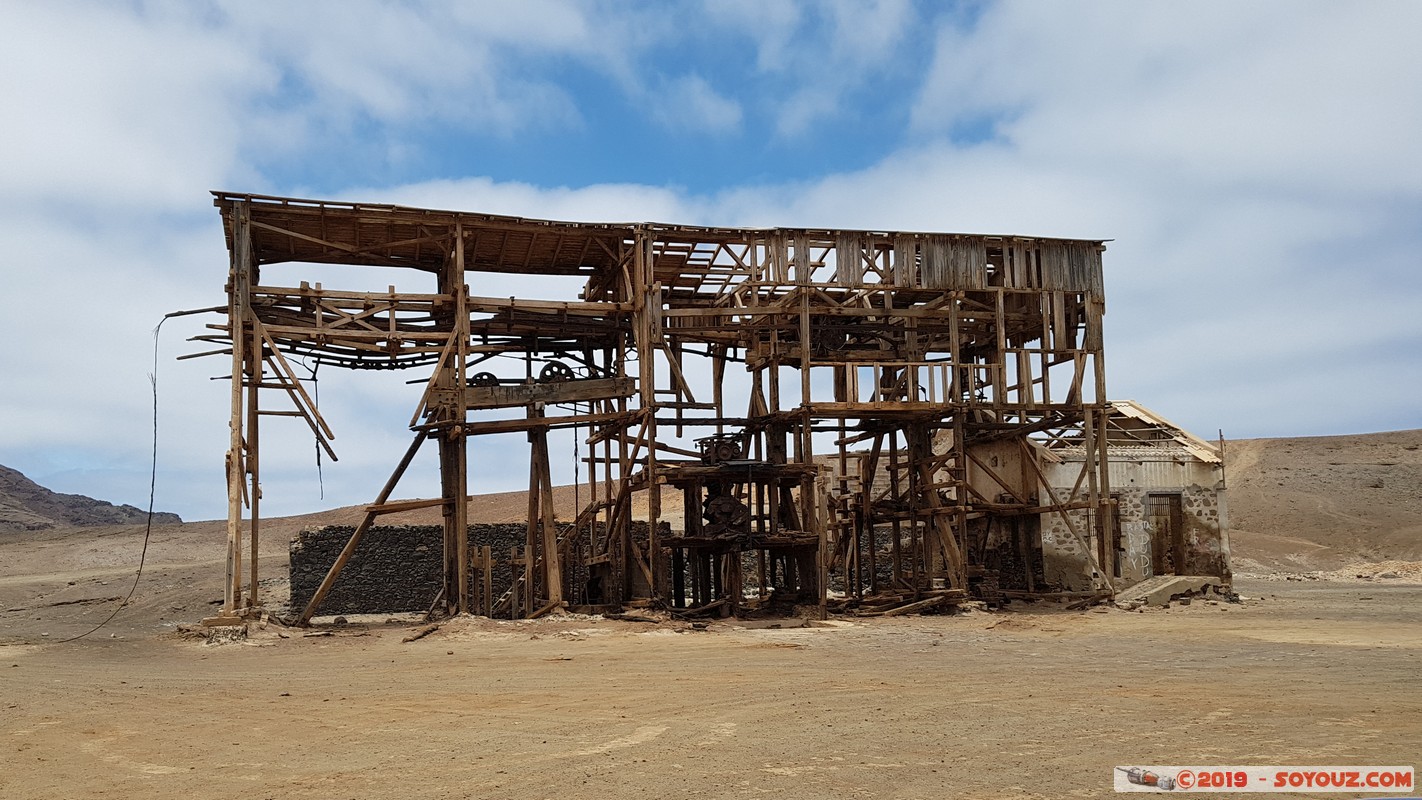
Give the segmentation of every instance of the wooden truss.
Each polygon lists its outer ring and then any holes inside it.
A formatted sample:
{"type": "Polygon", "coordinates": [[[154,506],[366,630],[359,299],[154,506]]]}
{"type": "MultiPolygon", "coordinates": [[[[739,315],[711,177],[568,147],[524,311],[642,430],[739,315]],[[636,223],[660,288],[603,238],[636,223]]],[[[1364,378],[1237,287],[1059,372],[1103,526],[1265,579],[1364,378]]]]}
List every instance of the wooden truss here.
{"type": "MultiPolygon", "coordinates": [[[[437,603],[445,612],[532,616],[560,606],[657,605],[685,612],[733,613],[774,600],[826,609],[834,581],[856,603],[948,601],[967,595],[983,570],[970,534],[973,520],[1086,511],[1098,544],[1110,540],[1104,439],[1103,295],[1099,241],[924,233],[572,223],[409,208],[217,193],[231,258],[226,322],[206,337],[231,356],[231,439],[228,454],[229,544],[225,611],[236,615],[258,607],[259,421],[269,413],[303,418],[329,453],[332,433],[287,362],[295,354],[339,367],[415,370],[429,375],[409,423],[413,441],[301,618],[308,621],[366,530],[384,513],[439,505],[444,519],[444,589],[437,603]],[[468,437],[508,432],[528,434],[530,472],[527,541],[516,558],[516,584],[500,597],[488,591],[489,553],[471,551],[468,540],[468,437]],[[1036,468],[1034,438],[1082,438],[1089,454],[1077,490],[1062,498],[1000,476],[1001,493],[974,488],[965,477],[979,445],[1016,439],[1036,468]],[[262,267],[281,262],[373,266],[435,275],[435,293],[361,292],[262,283],[262,267]],[[547,433],[569,427],[579,437],[582,505],[571,525],[555,526],[547,433]],[[484,298],[470,290],[477,272],[578,276],[586,281],[579,299],[484,298]],[[419,449],[430,440],[439,452],[441,488],[438,500],[391,501],[392,491],[419,449]],[[680,493],[680,520],[663,520],[669,492],[680,493]]],[[[1110,575],[1110,552],[1099,546],[1101,575],[1110,575]]]]}

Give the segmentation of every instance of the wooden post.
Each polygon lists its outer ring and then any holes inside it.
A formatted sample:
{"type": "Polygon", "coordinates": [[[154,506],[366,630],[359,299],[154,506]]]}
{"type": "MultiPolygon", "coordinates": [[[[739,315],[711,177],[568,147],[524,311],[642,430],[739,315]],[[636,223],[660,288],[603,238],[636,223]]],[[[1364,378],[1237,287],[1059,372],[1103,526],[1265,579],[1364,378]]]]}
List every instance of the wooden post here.
{"type": "MultiPolygon", "coordinates": [[[[461,423],[466,419],[468,406],[466,398],[469,333],[468,290],[465,274],[465,252],[464,231],[461,223],[455,223],[453,273],[449,278],[450,290],[455,300],[455,325],[451,335],[456,342],[456,357],[453,373],[453,382],[456,389],[457,416],[461,423]]],[[[455,560],[457,565],[453,579],[458,583],[455,595],[457,612],[464,615],[469,609],[468,490],[468,444],[462,426],[456,426],[452,432],[457,438],[457,451],[454,458],[457,475],[454,481],[457,500],[451,522],[454,527],[455,560]]]]}
{"type": "MultiPolygon", "coordinates": [[[[529,511],[529,525],[542,528],[539,543],[542,551],[543,567],[542,575],[547,602],[555,605],[563,602],[563,586],[554,510],[546,427],[541,426],[532,429],[529,434],[532,446],[529,511]]],[[[531,419],[541,419],[545,415],[541,409],[530,408],[528,414],[531,419]]]]}
{"type": "Polygon", "coordinates": [[[259,395],[264,373],[264,360],[262,356],[262,343],[257,331],[252,331],[252,346],[246,352],[248,388],[247,392],[246,459],[246,479],[248,483],[249,511],[249,570],[250,574],[246,607],[255,608],[261,606],[258,595],[259,579],[259,542],[261,490],[259,462],[259,395]]]}
{"type": "Polygon", "coordinates": [[[232,244],[228,291],[228,315],[232,345],[230,401],[231,405],[229,446],[226,457],[228,508],[227,533],[227,557],[223,612],[230,615],[236,613],[241,600],[241,553],[242,504],[244,493],[246,461],[244,434],[244,385],[247,368],[247,350],[250,344],[248,320],[252,275],[249,202],[239,202],[234,206],[232,222],[232,244]]]}

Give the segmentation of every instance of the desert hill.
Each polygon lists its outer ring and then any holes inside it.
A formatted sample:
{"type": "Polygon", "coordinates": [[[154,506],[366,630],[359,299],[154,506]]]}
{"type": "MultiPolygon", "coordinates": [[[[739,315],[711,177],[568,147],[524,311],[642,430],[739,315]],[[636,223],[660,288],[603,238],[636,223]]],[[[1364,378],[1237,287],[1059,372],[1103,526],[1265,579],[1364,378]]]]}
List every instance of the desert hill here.
{"type": "Polygon", "coordinates": [[[1241,440],[1227,442],[1226,464],[1232,552],[1236,571],[1303,571],[1334,568],[1357,562],[1422,561],[1422,429],[1382,433],[1338,436],[1241,440]]]}
{"type": "MultiPolygon", "coordinates": [[[[1422,553],[1422,429],[1369,435],[1229,441],[1226,456],[1235,576],[1279,577],[1281,573],[1322,573],[1351,578],[1350,572],[1398,572],[1418,576],[1422,553]]],[[[54,627],[74,633],[104,617],[130,584],[145,538],[141,512],[83,498],[78,500],[41,489],[12,470],[0,471],[0,516],[20,529],[0,527],[0,629],[40,633],[54,627]],[[116,514],[134,515],[129,524],[63,523],[64,519],[111,521],[116,514]],[[85,510],[83,515],[68,509],[67,502],[85,510]]],[[[129,609],[108,630],[123,635],[200,618],[221,601],[227,524],[221,520],[181,523],[165,514],[153,530],[142,584],[129,609]]],[[[356,523],[363,513],[360,506],[264,520],[260,529],[263,596],[285,599],[288,542],[303,526],[356,523]]],[[[470,503],[470,519],[477,522],[522,521],[527,509],[524,492],[478,495],[470,503]]],[[[440,510],[432,508],[385,516],[384,524],[438,524],[440,510]]],[[[572,517],[574,488],[557,487],[554,500],[561,519],[572,517]]],[[[677,519],[681,513],[676,493],[664,494],[664,519],[677,519]]]]}
{"type": "MultiPolygon", "coordinates": [[[[37,484],[18,471],[0,465],[0,534],[21,531],[51,530],[64,528],[143,523],[146,519],[146,511],[128,505],[117,505],[81,495],[56,493],[37,484]]],[[[178,515],[169,513],[154,513],[154,523],[173,524],[182,522],[178,515]]]]}
{"type": "MultiPolygon", "coordinates": [[[[1227,441],[1227,477],[1231,540],[1236,572],[1301,572],[1331,570],[1354,564],[1387,561],[1422,561],[1422,429],[1360,435],[1227,441]]],[[[43,489],[15,471],[0,467],[0,531],[5,560],[19,572],[76,569],[124,571],[136,558],[143,532],[143,511],[43,489]]],[[[168,563],[220,562],[224,555],[225,522],[211,521],[180,524],[176,515],[159,514],[150,557],[168,563]]],[[[354,506],[262,521],[262,558],[284,562],[289,539],[305,526],[358,523],[364,509],[354,506]]],[[[515,522],[524,520],[527,507],[523,491],[477,495],[470,501],[470,520],[477,522],[515,522]]],[[[381,524],[438,524],[441,515],[437,507],[384,516],[381,524]]],[[[555,488],[555,504],[560,519],[571,519],[575,505],[573,486],[555,488]]],[[[678,520],[681,512],[677,492],[663,494],[663,519],[678,520]]],[[[263,569],[265,575],[280,576],[284,566],[263,569]]],[[[644,499],[633,514],[645,514],[644,499]]],[[[587,501],[585,486],[579,499],[587,501]]]]}
{"type": "MultiPolygon", "coordinates": [[[[1422,561],[1422,433],[1422,429],[1358,435],[1233,440],[1226,443],[1226,475],[1232,547],[1236,572],[1302,572],[1334,570],[1351,564],[1390,561],[1422,561]]],[[[470,504],[470,520],[482,522],[516,522],[526,518],[526,499],[523,492],[477,495],[470,504]]],[[[391,524],[439,523],[438,509],[427,509],[386,518],[391,524]]],[[[310,516],[307,525],[338,521],[352,525],[360,516],[354,507],[310,516]]],[[[565,485],[554,490],[558,517],[568,519],[574,514],[574,489],[565,485]]],[[[678,492],[663,492],[663,517],[677,526],[682,511],[678,492]]],[[[645,494],[634,509],[634,514],[645,513],[645,494]]]]}

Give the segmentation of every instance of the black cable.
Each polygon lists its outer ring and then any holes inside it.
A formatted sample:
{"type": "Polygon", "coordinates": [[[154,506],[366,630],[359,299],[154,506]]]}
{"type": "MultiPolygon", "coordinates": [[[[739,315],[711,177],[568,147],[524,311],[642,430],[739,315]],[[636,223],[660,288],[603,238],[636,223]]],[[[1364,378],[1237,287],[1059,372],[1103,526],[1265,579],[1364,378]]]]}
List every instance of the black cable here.
{"type": "MultiPolygon", "coordinates": [[[[323,362],[317,357],[315,368],[306,363],[305,358],[298,358],[298,362],[310,373],[310,380],[313,386],[314,397],[313,402],[314,409],[319,415],[319,383],[317,371],[323,362]]],[[[316,468],[318,473],[318,483],[320,499],[324,501],[324,481],[322,467],[322,450],[320,433],[316,432],[314,437],[315,459],[316,468]]]]}
{"type": "MultiPolygon", "coordinates": [[[[320,499],[324,501],[324,482],[322,466],[322,451],[320,435],[318,431],[315,435],[315,446],[316,466],[318,474],[318,483],[320,499]]],[[[317,357],[315,368],[310,368],[314,394],[313,404],[315,412],[319,415],[319,382],[317,373],[322,363],[317,357]]]]}
{"type": "Polygon", "coordinates": [[[133,597],[143,572],[152,531],[156,490],[156,469],[158,442],[158,403],[157,380],[159,357],[159,335],[162,325],[169,317],[165,316],[153,330],[154,345],[153,352],[153,371],[148,375],[152,394],[152,444],[149,500],[143,545],[135,578],[127,594],[109,616],[93,628],[81,634],[55,642],[59,644],[75,641],[86,637],[96,632],[111,622],[133,597]]]}

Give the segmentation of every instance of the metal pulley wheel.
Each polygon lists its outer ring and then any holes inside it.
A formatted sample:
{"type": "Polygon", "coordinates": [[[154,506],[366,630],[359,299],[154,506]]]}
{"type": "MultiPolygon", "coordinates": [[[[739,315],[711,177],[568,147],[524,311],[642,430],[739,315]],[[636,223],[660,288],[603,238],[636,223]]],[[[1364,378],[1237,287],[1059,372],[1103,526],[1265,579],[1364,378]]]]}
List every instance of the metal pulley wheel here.
{"type": "Polygon", "coordinates": [[[497,376],[489,372],[479,372],[469,377],[467,381],[469,386],[482,387],[497,386],[499,383],[497,376]]]}
{"type": "Polygon", "coordinates": [[[707,522],[703,529],[707,535],[719,538],[735,537],[748,533],[751,516],[749,508],[743,503],[730,495],[718,495],[707,500],[702,514],[707,522]]]}
{"type": "Polygon", "coordinates": [[[540,370],[538,378],[539,382],[544,383],[562,382],[566,381],[573,380],[575,376],[571,368],[562,362],[552,361],[544,365],[544,367],[540,370]]]}

